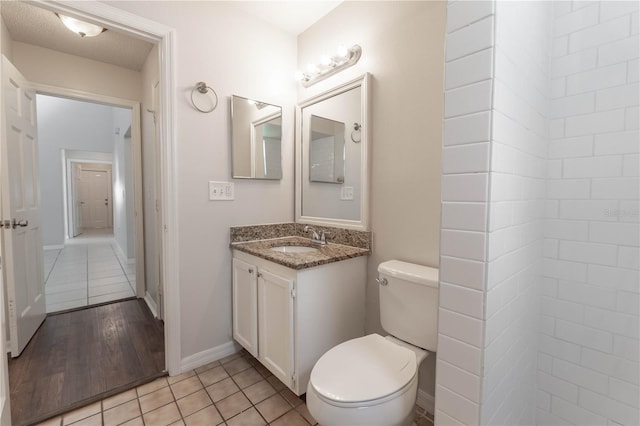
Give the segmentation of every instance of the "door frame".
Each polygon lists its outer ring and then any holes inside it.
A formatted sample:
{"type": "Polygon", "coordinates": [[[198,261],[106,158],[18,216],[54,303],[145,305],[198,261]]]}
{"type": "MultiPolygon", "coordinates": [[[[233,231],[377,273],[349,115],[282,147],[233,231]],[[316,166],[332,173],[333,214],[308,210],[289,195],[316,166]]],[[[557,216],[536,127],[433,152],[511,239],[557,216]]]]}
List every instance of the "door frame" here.
{"type": "MultiPolygon", "coordinates": [[[[175,38],[175,29],[100,2],[82,2],[66,0],[51,2],[44,0],[34,0],[35,4],[41,8],[116,29],[130,36],[139,38],[158,45],[159,49],[159,109],[158,113],[160,162],[158,168],[161,183],[160,190],[162,196],[160,209],[163,231],[161,235],[162,267],[161,273],[164,297],[163,302],[165,345],[165,364],[170,375],[180,375],[181,353],[180,302],[179,285],[178,215],[177,200],[176,125],[175,38]]],[[[140,126],[140,108],[137,108],[134,121],[140,126]]],[[[81,92],[73,91],[80,96],[81,92]]]]}
{"type": "MultiPolygon", "coordinates": [[[[73,221],[76,220],[76,213],[74,209],[74,202],[76,197],[74,180],[75,172],[73,166],[74,163],[86,164],[107,165],[111,166],[111,170],[113,170],[113,161],[91,159],[71,158],[67,155],[68,151],[75,151],[65,149],[62,156],[63,200],[64,211],[63,212],[65,228],[64,233],[66,241],[73,238],[74,225],[73,221]]],[[[113,199],[113,182],[111,182],[111,203],[113,199]]],[[[110,222],[113,226],[113,213],[111,212],[110,222]]]]}

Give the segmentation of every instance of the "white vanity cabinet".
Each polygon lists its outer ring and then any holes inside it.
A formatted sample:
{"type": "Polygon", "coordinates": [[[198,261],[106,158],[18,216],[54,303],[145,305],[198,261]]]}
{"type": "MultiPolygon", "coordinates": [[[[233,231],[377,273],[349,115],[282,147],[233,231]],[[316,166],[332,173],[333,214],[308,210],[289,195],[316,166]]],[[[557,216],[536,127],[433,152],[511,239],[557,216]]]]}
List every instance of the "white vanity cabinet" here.
{"type": "Polygon", "coordinates": [[[297,395],[305,393],[311,371],[316,361],[329,349],[341,342],[364,335],[366,256],[358,257],[300,270],[295,270],[234,249],[233,256],[233,337],[239,343],[297,395]]]}

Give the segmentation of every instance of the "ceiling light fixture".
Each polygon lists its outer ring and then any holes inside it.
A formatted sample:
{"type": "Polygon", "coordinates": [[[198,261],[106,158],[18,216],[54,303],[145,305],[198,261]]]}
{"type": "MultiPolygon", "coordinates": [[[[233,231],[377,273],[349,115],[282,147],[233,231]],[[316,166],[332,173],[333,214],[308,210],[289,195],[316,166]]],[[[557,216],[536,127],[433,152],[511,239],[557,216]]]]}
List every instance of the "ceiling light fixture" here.
{"type": "Polygon", "coordinates": [[[337,50],[336,56],[323,56],[320,64],[308,64],[308,72],[296,71],[295,76],[296,80],[300,81],[304,87],[308,87],[333,75],[347,68],[356,64],[362,55],[362,50],[359,45],[355,45],[348,49],[341,45],[337,50]]]}
{"type": "Polygon", "coordinates": [[[107,30],[100,26],[82,21],[74,18],[56,13],[57,16],[68,29],[84,38],[85,37],[93,37],[98,35],[107,30]]]}

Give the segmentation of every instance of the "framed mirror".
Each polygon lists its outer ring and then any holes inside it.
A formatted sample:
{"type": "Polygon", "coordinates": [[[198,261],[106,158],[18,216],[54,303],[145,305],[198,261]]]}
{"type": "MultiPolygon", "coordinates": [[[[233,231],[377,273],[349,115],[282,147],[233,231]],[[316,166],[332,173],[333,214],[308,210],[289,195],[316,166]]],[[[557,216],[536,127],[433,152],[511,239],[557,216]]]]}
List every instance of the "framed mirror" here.
{"type": "Polygon", "coordinates": [[[369,73],[347,83],[300,103],[296,110],[296,222],[340,227],[367,231],[369,227],[369,122],[369,73]]]}
{"type": "Polygon", "coordinates": [[[282,136],[282,107],[255,100],[233,95],[231,99],[231,115],[232,177],[237,178],[278,180],[282,178],[282,158],[281,154],[282,136]]]}

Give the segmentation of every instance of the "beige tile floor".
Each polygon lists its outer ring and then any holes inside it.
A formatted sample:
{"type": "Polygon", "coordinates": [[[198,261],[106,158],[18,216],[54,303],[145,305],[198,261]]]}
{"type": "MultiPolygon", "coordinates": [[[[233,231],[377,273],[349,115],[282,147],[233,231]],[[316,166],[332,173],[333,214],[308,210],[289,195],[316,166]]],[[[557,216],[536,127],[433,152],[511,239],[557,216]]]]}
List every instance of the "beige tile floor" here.
{"type": "MultiPolygon", "coordinates": [[[[149,383],[67,413],[40,424],[42,426],[113,426],[117,425],[136,426],[140,425],[153,426],[181,425],[192,426],[257,426],[262,425],[285,426],[308,426],[317,424],[309,412],[304,402],[280,382],[264,367],[248,353],[243,351],[236,354],[206,365],[178,376],[161,378],[149,383]]],[[[416,406],[416,426],[433,426],[432,416],[416,406]]]]}

